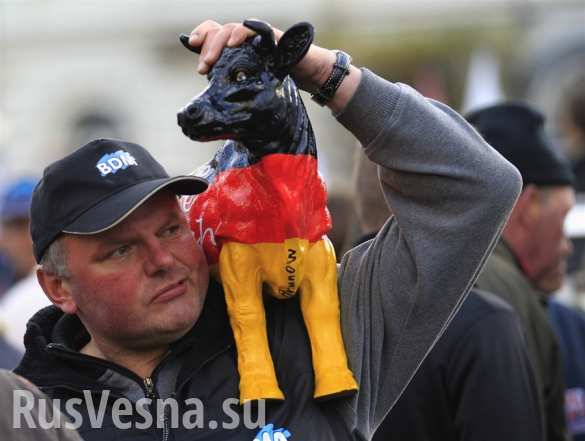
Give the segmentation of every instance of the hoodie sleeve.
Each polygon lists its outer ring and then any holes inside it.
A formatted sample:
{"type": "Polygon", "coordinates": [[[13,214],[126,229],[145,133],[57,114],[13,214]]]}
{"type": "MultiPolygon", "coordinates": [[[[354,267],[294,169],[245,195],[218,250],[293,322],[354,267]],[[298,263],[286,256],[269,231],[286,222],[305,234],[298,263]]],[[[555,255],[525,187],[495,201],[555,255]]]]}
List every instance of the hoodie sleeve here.
{"type": "Polygon", "coordinates": [[[398,398],[459,307],[496,242],[521,189],[521,179],[517,170],[483,140],[461,116],[445,105],[425,98],[406,85],[391,83],[364,69],[361,83],[349,104],[338,117],[338,121],[354,134],[364,147],[366,155],[377,164],[385,198],[394,213],[374,239],[348,252],[342,259],[339,275],[343,334],[351,366],[360,386],[354,404],[357,420],[355,429],[368,439],[398,398]]]}

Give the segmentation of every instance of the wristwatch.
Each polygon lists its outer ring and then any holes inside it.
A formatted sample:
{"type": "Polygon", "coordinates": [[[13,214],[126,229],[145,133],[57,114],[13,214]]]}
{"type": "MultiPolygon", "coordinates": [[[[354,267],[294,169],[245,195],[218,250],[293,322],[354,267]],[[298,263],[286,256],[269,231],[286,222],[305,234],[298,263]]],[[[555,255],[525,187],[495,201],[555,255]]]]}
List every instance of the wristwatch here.
{"type": "Polygon", "coordinates": [[[326,105],[333,97],[341,84],[345,76],[349,75],[349,71],[352,59],[350,55],[340,50],[335,50],[336,56],[336,60],[331,73],[329,77],[320,89],[314,94],[311,97],[316,103],[322,106],[326,105]]]}

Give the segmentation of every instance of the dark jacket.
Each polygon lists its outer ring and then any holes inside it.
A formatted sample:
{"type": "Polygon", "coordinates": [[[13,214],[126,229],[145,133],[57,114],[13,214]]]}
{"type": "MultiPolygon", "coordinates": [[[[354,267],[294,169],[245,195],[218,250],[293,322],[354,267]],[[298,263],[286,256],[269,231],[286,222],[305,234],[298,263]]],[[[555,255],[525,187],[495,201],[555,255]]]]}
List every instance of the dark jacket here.
{"type": "Polygon", "coordinates": [[[563,305],[556,301],[549,301],[548,310],[552,325],[559,338],[567,389],[565,396],[565,411],[570,432],[575,441],[585,441],[585,315],[580,311],[563,305]]]}
{"type": "Polygon", "coordinates": [[[515,310],[520,318],[525,335],[529,352],[534,369],[539,390],[539,400],[544,414],[547,441],[555,441],[568,440],[568,436],[563,407],[565,388],[559,346],[556,336],[548,320],[545,295],[535,290],[521,270],[511,251],[501,239],[477,281],[478,288],[492,292],[508,302],[515,310]]]}
{"type": "Polygon", "coordinates": [[[537,441],[543,439],[543,423],[539,408],[537,387],[518,318],[510,306],[492,294],[473,289],[444,334],[430,353],[396,405],[375,434],[374,441],[435,441],[462,441],[467,440],[482,441],[537,441]]]}

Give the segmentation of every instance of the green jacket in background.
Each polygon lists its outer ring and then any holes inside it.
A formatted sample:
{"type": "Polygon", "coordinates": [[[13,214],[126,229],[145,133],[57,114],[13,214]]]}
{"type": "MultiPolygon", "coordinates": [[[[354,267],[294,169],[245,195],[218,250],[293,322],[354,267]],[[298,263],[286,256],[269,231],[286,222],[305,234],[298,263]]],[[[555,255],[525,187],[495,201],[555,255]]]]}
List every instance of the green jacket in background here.
{"type": "Polygon", "coordinates": [[[477,286],[481,289],[494,293],[512,305],[519,316],[524,330],[528,348],[532,361],[539,390],[539,398],[545,424],[546,441],[558,441],[570,439],[567,431],[564,412],[564,397],[565,387],[558,342],[547,316],[546,296],[541,292],[535,289],[521,270],[509,247],[501,239],[477,281],[477,286]]]}

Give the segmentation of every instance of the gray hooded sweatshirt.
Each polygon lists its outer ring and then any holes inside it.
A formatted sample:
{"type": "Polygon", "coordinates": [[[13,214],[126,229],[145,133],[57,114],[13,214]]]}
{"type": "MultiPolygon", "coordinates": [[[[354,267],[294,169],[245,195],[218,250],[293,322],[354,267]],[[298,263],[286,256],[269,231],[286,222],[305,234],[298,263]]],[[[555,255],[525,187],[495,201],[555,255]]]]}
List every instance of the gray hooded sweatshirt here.
{"type": "Polygon", "coordinates": [[[361,387],[348,413],[355,412],[356,429],[368,439],[398,398],[431,348],[443,332],[461,304],[494,246],[521,189],[521,178],[517,170],[483,140],[480,135],[455,112],[444,104],[424,98],[407,85],[389,83],[364,69],[363,78],[357,91],[347,107],[337,118],[361,142],[369,159],[378,164],[383,193],[394,213],[375,238],[348,252],[342,259],[339,277],[343,333],[351,367],[361,387]]]}

